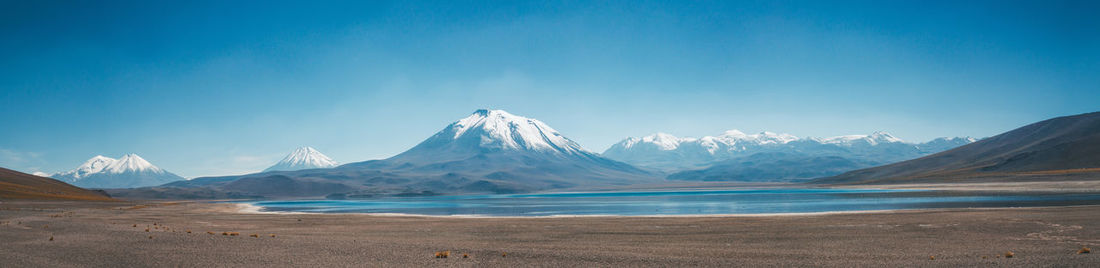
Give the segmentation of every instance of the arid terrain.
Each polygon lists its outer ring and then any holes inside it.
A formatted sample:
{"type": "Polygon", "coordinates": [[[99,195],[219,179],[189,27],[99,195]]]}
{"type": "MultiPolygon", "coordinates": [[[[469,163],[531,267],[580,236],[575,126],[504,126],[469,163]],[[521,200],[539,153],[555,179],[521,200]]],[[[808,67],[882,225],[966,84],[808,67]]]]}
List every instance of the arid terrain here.
{"type": "Polygon", "coordinates": [[[333,266],[557,266],[835,266],[937,266],[952,267],[981,265],[1087,267],[1100,267],[1100,253],[1077,254],[1085,246],[1093,248],[1100,243],[1100,206],[1032,208],[931,210],[811,215],[704,217],[566,217],[544,218],[476,218],[385,216],[354,214],[292,214],[244,213],[233,203],[164,203],[29,201],[5,201],[0,206],[0,262],[11,267],[89,267],[168,266],[196,267],[255,266],[279,267],[286,266],[328,267],[333,266]],[[438,251],[450,251],[450,258],[435,258],[438,251]]]}

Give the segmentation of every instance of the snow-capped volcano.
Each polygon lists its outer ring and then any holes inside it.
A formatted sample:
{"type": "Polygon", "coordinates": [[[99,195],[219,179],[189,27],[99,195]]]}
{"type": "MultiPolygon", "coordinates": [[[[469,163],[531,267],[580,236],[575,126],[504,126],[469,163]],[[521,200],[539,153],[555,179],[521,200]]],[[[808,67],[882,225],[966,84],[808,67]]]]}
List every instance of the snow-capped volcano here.
{"type": "Polygon", "coordinates": [[[135,154],[127,154],[118,159],[98,155],[88,160],[73,170],[54,174],[50,177],[71,183],[77,186],[89,188],[128,188],[161,185],[170,182],[183,179],[183,178],[159,168],[135,154]]]}
{"type": "Polygon", "coordinates": [[[308,146],[304,147],[300,147],[296,149],[274,165],[264,170],[264,172],[273,171],[288,171],[319,168],[329,168],[337,166],[338,164],[330,158],[313,148],[308,146]]]}
{"type": "MultiPolygon", "coordinates": [[[[339,167],[340,171],[375,169],[411,177],[409,183],[427,180],[439,180],[431,186],[434,191],[471,191],[514,192],[571,187],[581,185],[605,185],[644,181],[648,182],[657,179],[652,173],[638,169],[628,164],[608,159],[586,150],[545,123],[538,120],[511,114],[502,110],[490,110],[482,109],[475,112],[448,125],[416,146],[396,156],[383,160],[354,163],[339,167]]],[[[421,188],[426,186],[417,184],[421,188]]]]}
{"type": "Polygon", "coordinates": [[[431,152],[433,158],[444,157],[454,154],[466,155],[471,154],[502,151],[521,152],[534,152],[564,156],[586,156],[594,154],[584,149],[575,142],[565,137],[546,124],[538,120],[514,115],[502,110],[490,110],[482,109],[449,125],[439,132],[408,151],[396,157],[400,158],[421,155],[421,152],[431,152]],[[441,152],[448,155],[439,155],[441,152]]]}

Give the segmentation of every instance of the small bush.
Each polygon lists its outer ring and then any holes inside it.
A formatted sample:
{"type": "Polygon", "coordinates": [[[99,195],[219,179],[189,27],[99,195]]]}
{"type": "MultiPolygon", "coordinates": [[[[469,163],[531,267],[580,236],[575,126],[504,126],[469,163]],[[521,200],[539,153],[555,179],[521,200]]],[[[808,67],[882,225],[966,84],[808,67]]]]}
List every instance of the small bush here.
{"type": "Polygon", "coordinates": [[[469,258],[469,255],[465,253],[463,254],[463,258],[469,258]]]}
{"type": "Polygon", "coordinates": [[[436,258],[448,258],[450,254],[450,251],[438,251],[440,252],[436,252],[435,255],[436,258]]]}
{"type": "Polygon", "coordinates": [[[260,236],[257,234],[251,234],[250,237],[254,237],[257,238],[260,236]]]}
{"type": "Polygon", "coordinates": [[[54,241],[54,237],[52,236],[50,236],[49,241],[54,241]]]}
{"type": "Polygon", "coordinates": [[[270,238],[271,237],[273,238],[277,236],[274,234],[270,234],[270,238]]]}
{"type": "Polygon", "coordinates": [[[1014,253],[1010,251],[1006,251],[1004,254],[1004,257],[1007,258],[1012,258],[1014,257],[1014,253]]]}
{"type": "Polygon", "coordinates": [[[1082,247],[1077,253],[1078,254],[1089,254],[1091,252],[1090,248],[1086,247],[1082,247]]]}

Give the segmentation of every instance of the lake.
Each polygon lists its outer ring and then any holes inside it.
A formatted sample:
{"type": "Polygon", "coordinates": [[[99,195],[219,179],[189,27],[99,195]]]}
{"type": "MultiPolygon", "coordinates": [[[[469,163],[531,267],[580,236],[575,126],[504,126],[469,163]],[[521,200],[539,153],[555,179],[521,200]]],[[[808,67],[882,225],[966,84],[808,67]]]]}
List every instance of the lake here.
{"type": "Polygon", "coordinates": [[[681,191],[635,191],[476,195],[387,198],[360,200],[289,200],[248,202],[264,211],[275,212],[362,213],[392,213],[424,215],[530,216],[585,215],[708,215],[741,214],[804,213],[880,210],[936,208],[1007,207],[1086,205],[1100,204],[1100,194],[1021,194],[953,192],[914,190],[822,189],[780,188],[776,189],[748,189],[681,191]]]}

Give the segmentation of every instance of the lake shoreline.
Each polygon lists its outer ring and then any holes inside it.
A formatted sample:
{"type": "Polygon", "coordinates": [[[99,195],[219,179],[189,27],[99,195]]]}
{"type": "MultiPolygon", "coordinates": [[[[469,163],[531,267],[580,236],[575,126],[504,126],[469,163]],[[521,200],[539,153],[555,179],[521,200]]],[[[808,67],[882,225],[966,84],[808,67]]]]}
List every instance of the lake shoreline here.
{"type": "Polygon", "coordinates": [[[225,266],[344,266],[350,264],[370,266],[744,266],[962,266],[989,265],[1095,267],[1100,261],[1100,254],[1075,254],[1080,247],[1100,245],[1100,224],[1094,220],[1100,213],[1100,206],[969,209],[942,209],[843,214],[729,217],[626,217],[472,218],[393,216],[353,214],[270,214],[240,213],[236,204],[197,202],[133,202],[117,203],[43,202],[0,202],[0,261],[17,267],[66,266],[180,266],[184,267],[225,266]],[[436,251],[451,251],[454,257],[468,254],[469,258],[434,259],[436,251]],[[999,256],[1009,251],[1016,255],[1010,260],[999,256]],[[221,233],[240,233],[236,237],[221,233]]]}
{"type": "Polygon", "coordinates": [[[1100,205],[1100,192],[1008,191],[974,190],[965,191],[912,189],[823,188],[777,187],[760,188],[752,187],[702,190],[688,189],[639,191],[637,190],[584,192],[580,191],[521,194],[471,195],[456,195],[421,197],[338,200],[323,199],[257,200],[238,202],[238,212],[259,213],[308,213],[475,218],[514,217],[696,217],[816,215],[861,213],[932,208],[1039,207],[1089,205],[1100,205]]]}

